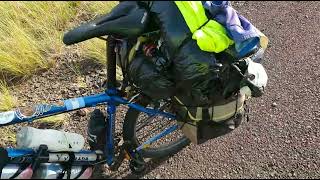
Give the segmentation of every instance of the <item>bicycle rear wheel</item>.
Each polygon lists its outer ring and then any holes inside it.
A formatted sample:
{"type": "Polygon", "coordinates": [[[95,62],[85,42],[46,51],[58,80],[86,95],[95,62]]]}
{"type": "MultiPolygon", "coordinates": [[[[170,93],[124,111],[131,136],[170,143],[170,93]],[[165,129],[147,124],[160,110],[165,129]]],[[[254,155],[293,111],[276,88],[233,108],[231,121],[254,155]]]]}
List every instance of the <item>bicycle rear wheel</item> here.
{"type": "MultiPolygon", "coordinates": [[[[171,119],[163,117],[158,115],[150,116],[143,112],[138,111],[130,107],[126,115],[123,126],[123,137],[125,141],[129,141],[133,143],[137,147],[150,138],[160,133],[160,132],[177,123],[176,119],[171,119]]],[[[166,157],[172,155],[176,153],[182,149],[190,143],[189,139],[183,135],[182,130],[178,129],[164,137],[153,143],[149,146],[141,150],[142,156],[146,158],[159,158],[166,157]]],[[[171,102],[159,102],[160,107],[163,111],[172,113],[171,102]]],[[[145,107],[154,108],[155,104],[143,99],[143,101],[136,102],[145,107]]]]}

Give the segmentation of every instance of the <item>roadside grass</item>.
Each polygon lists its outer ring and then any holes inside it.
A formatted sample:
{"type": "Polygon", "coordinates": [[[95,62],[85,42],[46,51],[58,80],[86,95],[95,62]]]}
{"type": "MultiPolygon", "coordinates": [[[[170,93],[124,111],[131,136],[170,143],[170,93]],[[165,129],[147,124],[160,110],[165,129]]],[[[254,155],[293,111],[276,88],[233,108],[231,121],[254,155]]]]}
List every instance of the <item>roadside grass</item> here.
{"type": "MultiPolygon", "coordinates": [[[[118,2],[88,2],[84,1],[52,2],[25,2],[0,2],[0,72],[7,74],[14,77],[20,77],[31,76],[36,72],[43,69],[47,69],[53,66],[55,57],[59,57],[63,53],[71,53],[66,51],[62,39],[64,32],[85,21],[92,19],[101,14],[109,12],[118,2]]],[[[83,42],[83,45],[77,46],[83,54],[100,58],[100,54],[104,55],[103,49],[100,48],[101,44],[97,41],[92,41],[87,44],[83,42]]]]}
{"type": "MultiPolygon", "coordinates": [[[[61,57],[65,54],[71,54],[76,50],[83,58],[91,59],[105,65],[105,42],[94,39],[66,48],[62,41],[63,33],[84,22],[92,19],[102,14],[108,13],[119,2],[115,1],[59,1],[49,1],[35,2],[21,1],[15,2],[5,1],[0,3],[0,74],[3,75],[0,79],[0,112],[9,110],[18,106],[18,100],[9,92],[12,87],[8,87],[7,82],[11,83],[14,78],[27,78],[37,74],[37,72],[54,67],[57,58],[61,57]]],[[[0,128],[0,147],[6,143],[15,144],[15,134],[12,128],[8,127],[0,128]]],[[[39,123],[44,123],[54,127],[62,126],[68,119],[68,115],[63,114],[45,118],[39,120],[39,123]]],[[[79,77],[79,81],[84,87],[83,77],[79,77]]],[[[78,69],[73,69],[75,73],[79,74],[78,69]]]]}
{"type": "Polygon", "coordinates": [[[18,103],[17,98],[14,97],[10,92],[9,88],[5,82],[4,81],[0,81],[0,112],[5,111],[11,110],[12,109],[16,107],[18,103]]]}
{"type": "MultiPolygon", "coordinates": [[[[0,2],[0,73],[5,75],[6,79],[0,78],[1,82],[0,87],[0,111],[8,110],[16,105],[16,99],[11,95],[7,85],[3,82],[12,80],[10,78],[31,76],[40,70],[44,70],[53,66],[55,62],[54,59],[66,53],[72,53],[75,48],[82,56],[87,57],[104,65],[106,64],[105,49],[105,42],[98,39],[94,39],[80,43],[71,48],[65,48],[62,39],[64,32],[79,24],[94,18],[102,14],[108,13],[113,7],[117,5],[118,1],[100,2],[81,1],[49,2],[10,2],[0,2]]],[[[81,75],[75,67],[70,67],[79,75],[81,75]]]]}
{"type": "Polygon", "coordinates": [[[10,145],[12,145],[16,143],[16,134],[14,130],[12,128],[8,127],[2,127],[4,128],[0,128],[0,147],[4,147],[10,145]]]}
{"type": "MultiPolygon", "coordinates": [[[[13,96],[11,94],[9,88],[5,82],[0,80],[0,112],[5,111],[11,110],[17,106],[17,99],[13,96]]],[[[14,130],[10,127],[3,127],[1,128],[0,129],[0,147],[7,145],[15,144],[16,141],[15,134],[14,130]]]]}
{"type": "Polygon", "coordinates": [[[44,118],[38,120],[39,123],[49,125],[51,129],[52,128],[55,128],[63,126],[65,122],[66,123],[69,119],[69,115],[67,114],[60,114],[58,115],[52,116],[44,118]]]}
{"type": "Polygon", "coordinates": [[[61,36],[59,32],[66,28],[66,25],[76,13],[74,9],[70,8],[68,3],[52,2],[0,2],[0,13],[1,17],[0,22],[0,71],[16,77],[25,76],[29,76],[36,72],[37,70],[50,68],[53,62],[51,58],[52,55],[61,52],[63,45],[59,41],[61,36]]]}

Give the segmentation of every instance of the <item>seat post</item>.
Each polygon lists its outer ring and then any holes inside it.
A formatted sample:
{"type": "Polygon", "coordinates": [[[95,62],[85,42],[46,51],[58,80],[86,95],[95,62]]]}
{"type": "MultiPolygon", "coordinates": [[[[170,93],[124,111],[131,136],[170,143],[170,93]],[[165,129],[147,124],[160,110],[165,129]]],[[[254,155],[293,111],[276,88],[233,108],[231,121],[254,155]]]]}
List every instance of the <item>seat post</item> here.
{"type": "Polygon", "coordinates": [[[116,87],[116,56],[115,49],[116,41],[112,36],[108,36],[107,38],[106,45],[106,52],[107,70],[107,88],[110,89],[115,89],[116,87]]]}

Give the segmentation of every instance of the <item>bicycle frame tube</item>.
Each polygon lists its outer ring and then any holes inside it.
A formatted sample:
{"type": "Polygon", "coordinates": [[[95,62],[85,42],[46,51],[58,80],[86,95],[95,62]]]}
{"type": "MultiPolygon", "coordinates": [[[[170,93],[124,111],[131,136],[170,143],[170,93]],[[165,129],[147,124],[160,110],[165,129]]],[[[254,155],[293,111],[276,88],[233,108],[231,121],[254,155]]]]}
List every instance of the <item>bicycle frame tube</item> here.
{"type": "Polygon", "coordinates": [[[106,109],[107,114],[108,118],[107,124],[106,139],[106,145],[104,154],[106,155],[106,162],[109,166],[113,163],[114,157],[114,141],[115,125],[116,104],[112,101],[110,102],[108,102],[106,109]]]}
{"type": "Polygon", "coordinates": [[[27,115],[18,108],[16,110],[4,112],[0,113],[0,127],[15,124],[26,122],[31,122],[37,119],[55,115],[72,111],[88,107],[93,107],[99,105],[106,105],[108,102],[108,105],[125,104],[132,108],[136,109],[136,110],[147,113],[149,115],[159,114],[166,117],[171,118],[176,118],[172,114],[149,108],[146,108],[140,105],[133,103],[129,103],[129,101],[121,97],[115,95],[110,97],[107,93],[101,93],[99,94],[75,98],[65,100],[58,104],[39,104],[33,107],[32,114],[27,115]]]}

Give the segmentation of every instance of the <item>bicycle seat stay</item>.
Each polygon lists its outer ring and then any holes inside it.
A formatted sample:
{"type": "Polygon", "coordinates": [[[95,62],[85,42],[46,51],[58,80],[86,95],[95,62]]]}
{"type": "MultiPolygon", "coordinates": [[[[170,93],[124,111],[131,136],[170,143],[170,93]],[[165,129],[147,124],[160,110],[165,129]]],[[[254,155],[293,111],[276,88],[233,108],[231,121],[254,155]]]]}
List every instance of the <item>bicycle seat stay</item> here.
{"type": "Polygon", "coordinates": [[[93,38],[108,35],[114,35],[128,37],[133,37],[137,36],[144,31],[148,20],[148,15],[147,11],[143,8],[139,7],[135,1],[126,1],[122,2],[113,8],[111,12],[96,19],[88,22],[77,27],[67,32],[63,37],[63,41],[66,45],[70,45],[84,41],[93,38]]]}

